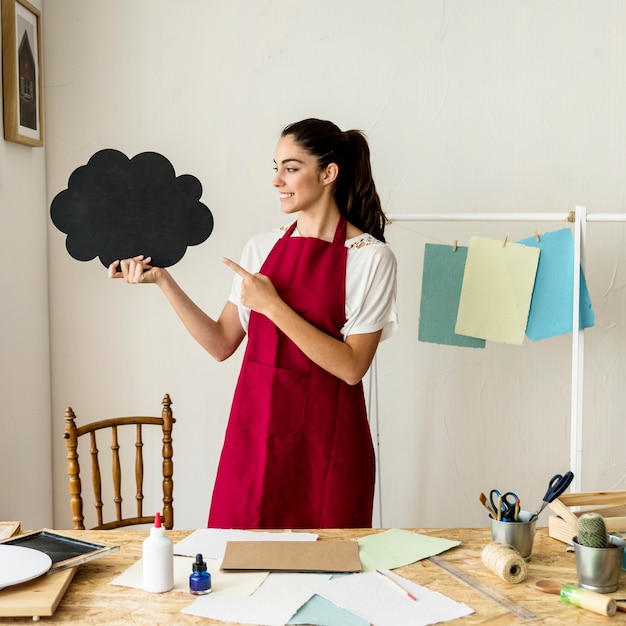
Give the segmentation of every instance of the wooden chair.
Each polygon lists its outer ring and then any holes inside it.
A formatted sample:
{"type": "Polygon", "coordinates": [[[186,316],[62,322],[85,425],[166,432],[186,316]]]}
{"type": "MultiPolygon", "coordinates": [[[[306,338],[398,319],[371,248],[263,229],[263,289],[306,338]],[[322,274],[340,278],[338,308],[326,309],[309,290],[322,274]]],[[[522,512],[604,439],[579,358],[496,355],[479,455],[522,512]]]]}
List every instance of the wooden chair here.
{"type": "Polygon", "coordinates": [[[161,513],[163,524],[166,529],[173,529],[173,466],[172,429],[174,421],[169,394],[165,394],[162,401],[162,410],[161,417],[136,416],[106,419],[77,427],[75,423],[76,416],[71,407],[66,408],[64,436],[67,450],[69,489],[73,529],[84,530],[83,502],[81,490],[80,468],[78,458],[78,441],[81,436],[89,434],[94,498],[98,524],[92,529],[112,529],[131,525],[153,523],[155,514],[143,515],[143,491],[144,473],[142,427],[150,425],[160,426],[162,430],[162,477],[163,509],[161,513]],[[135,425],[135,453],[136,515],[132,517],[123,517],[122,510],[121,466],[119,449],[118,428],[135,425]],[[113,490],[116,519],[105,523],[103,519],[102,486],[101,475],[96,438],[96,432],[108,428],[111,432],[111,449],[113,490]]]}

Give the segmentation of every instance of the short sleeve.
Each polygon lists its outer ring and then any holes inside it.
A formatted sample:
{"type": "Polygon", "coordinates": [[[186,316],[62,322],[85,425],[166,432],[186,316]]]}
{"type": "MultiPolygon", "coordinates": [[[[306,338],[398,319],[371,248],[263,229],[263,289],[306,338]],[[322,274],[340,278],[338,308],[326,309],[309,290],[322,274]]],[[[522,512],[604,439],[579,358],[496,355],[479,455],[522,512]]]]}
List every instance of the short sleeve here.
{"type": "Polygon", "coordinates": [[[398,316],[396,299],[397,285],[397,261],[390,246],[372,238],[367,238],[362,245],[352,245],[348,250],[346,285],[346,322],[341,332],[344,337],[354,334],[362,334],[382,330],[381,340],[386,339],[396,332],[398,325],[398,316]]]}

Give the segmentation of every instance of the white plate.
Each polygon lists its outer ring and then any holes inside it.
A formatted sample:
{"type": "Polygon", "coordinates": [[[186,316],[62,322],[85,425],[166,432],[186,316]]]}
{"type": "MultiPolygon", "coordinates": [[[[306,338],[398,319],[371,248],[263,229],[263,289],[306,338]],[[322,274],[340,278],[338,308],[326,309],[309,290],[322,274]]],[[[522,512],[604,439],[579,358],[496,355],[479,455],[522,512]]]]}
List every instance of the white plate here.
{"type": "Polygon", "coordinates": [[[0,588],[21,583],[35,578],[43,574],[49,570],[52,564],[52,559],[46,553],[36,550],[19,546],[5,545],[0,545],[0,588]]]}

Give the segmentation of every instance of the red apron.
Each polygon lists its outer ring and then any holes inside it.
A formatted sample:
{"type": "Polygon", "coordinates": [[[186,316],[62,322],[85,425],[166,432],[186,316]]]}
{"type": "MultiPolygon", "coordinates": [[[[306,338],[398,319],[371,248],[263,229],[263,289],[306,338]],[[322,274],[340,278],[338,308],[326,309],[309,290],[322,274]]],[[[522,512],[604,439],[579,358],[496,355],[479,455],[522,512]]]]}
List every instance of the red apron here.
{"type": "MultiPolygon", "coordinates": [[[[247,346],[235,393],[214,489],[208,523],[209,528],[342,528],[371,526],[375,473],[374,453],[367,418],[362,383],[351,386],[316,365],[264,315],[251,312],[247,346]]],[[[313,238],[291,236],[296,223],[277,241],[260,271],[269,277],[283,300],[304,318],[333,337],[341,339],[340,329],[345,322],[346,220],[341,217],[332,243],[313,238]]]]}

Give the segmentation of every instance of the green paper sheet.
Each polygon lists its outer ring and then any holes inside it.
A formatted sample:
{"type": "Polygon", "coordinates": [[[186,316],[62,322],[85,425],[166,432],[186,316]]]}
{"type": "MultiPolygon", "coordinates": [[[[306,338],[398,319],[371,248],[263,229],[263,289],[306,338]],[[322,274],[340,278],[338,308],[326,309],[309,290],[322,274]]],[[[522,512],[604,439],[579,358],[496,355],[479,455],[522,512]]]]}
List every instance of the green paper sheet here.
{"type": "Polygon", "coordinates": [[[455,329],[457,333],[505,343],[521,345],[524,338],[539,258],[540,249],[515,243],[478,237],[472,237],[469,245],[455,329]]]}
{"type": "Polygon", "coordinates": [[[401,529],[391,529],[383,532],[365,536],[358,540],[359,548],[359,554],[364,571],[379,569],[394,569],[436,555],[460,544],[460,541],[451,540],[433,537],[401,529]]]}
{"type": "Polygon", "coordinates": [[[458,246],[455,251],[450,245],[426,244],[424,254],[418,337],[419,341],[465,347],[485,348],[485,340],[455,333],[455,326],[468,248],[458,246]]]}

